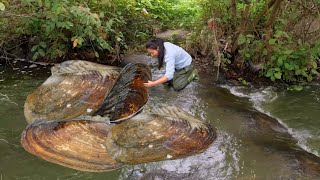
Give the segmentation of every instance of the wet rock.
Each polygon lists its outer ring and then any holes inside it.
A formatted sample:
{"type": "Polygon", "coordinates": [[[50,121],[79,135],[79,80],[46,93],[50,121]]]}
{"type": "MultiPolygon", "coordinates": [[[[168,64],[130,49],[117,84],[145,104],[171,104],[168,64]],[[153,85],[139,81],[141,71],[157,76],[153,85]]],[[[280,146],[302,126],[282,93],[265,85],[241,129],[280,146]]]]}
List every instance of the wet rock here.
{"type": "Polygon", "coordinates": [[[255,73],[262,69],[262,68],[264,64],[262,63],[258,63],[252,62],[251,60],[249,61],[248,62],[249,66],[251,71],[254,73],[255,73]]]}
{"type": "Polygon", "coordinates": [[[28,67],[30,68],[36,68],[38,66],[35,64],[33,64],[28,67]]]}
{"type": "Polygon", "coordinates": [[[166,40],[170,40],[174,39],[172,40],[182,41],[186,40],[187,34],[190,32],[183,30],[179,29],[177,30],[170,30],[160,33],[157,34],[156,37],[159,38],[166,40]]]}

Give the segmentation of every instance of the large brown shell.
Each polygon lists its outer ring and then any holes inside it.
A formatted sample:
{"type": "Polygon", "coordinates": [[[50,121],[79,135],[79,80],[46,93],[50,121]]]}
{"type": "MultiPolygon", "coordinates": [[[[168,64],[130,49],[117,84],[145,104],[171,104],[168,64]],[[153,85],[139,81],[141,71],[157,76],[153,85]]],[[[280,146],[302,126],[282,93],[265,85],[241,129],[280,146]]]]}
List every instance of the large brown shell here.
{"type": "Polygon", "coordinates": [[[112,144],[107,144],[107,148],[114,157],[117,160],[123,163],[136,164],[169,159],[175,159],[202,152],[212,144],[216,137],[216,132],[208,123],[198,120],[189,114],[175,107],[166,107],[168,108],[157,109],[157,112],[141,113],[126,121],[113,127],[111,139],[112,144]]]}
{"type": "Polygon", "coordinates": [[[150,68],[145,64],[138,63],[134,64],[129,64],[121,71],[119,76],[114,86],[106,98],[102,106],[94,115],[107,116],[110,118],[111,122],[118,122],[122,120],[127,119],[131,117],[135,114],[147,103],[149,95],[148,92],[148,88],[145,87],[143,83],[151,79],[151,73],[150,68]]]}
{"type": "Polygon", "coordinates": [[[83,115],[92,114],[99,109],[109,91],[113,86],[119,74],[118,68],[98,64],[85,61],[67,61],[52,68],[52,75],[39,87],[31,94],[27,98],[24,108],[24,112],[27,122],[31,123],[37,120],[65,120],[74,118],[83,115]]]}
{"type": "Polygon", "coordinates": [[[116,161],[108,154],[105,145],[110,142],[107,142],[110,133],[111,125],[104,122],[100,122],[77,120],[71,121],[47,121],[37,122],[28,126],[22,135],[21,142],[24,148],[29,152],[37,156],[46,160],[60,165],[79,170],[84,171],[96,172],[113,170],[122,166],[122,163],[116,161]]]}
{"type": "Polygon", "coordinates": [[[158,109],[151,112],[143,112],[119,124],[112,125],[102,121],[75,120],[67,121],[46,121],[36,122],[28,126],[23,133],[21,141],[24,148],[29,152],[48,161],[78,170],[95,172],[112,170],[120,167],[124,164],[137,164],[172,159],[180,158],[202,152],[209,147],[216,137],[215,131],[210,125],[195,118],[189,114],[177,108],[171,107],[158,109]]]}

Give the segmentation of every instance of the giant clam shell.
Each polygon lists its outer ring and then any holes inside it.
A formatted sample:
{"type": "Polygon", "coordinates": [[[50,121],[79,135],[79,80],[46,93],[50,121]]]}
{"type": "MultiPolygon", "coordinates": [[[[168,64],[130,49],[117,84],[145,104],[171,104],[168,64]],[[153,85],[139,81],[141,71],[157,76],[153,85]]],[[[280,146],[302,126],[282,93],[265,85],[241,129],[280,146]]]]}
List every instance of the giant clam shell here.
{"type": "Polygon", "coordinates": [[[111,125],[104,122],[100,122],[77,120],[72,121],[43,121],[34,123],[28,126],[22,135],[21,142],[24,148],[29,152],[41,158],[54,163],[71,168],[83,171],[89,171],[93,172],[106,171],[118,168],[122,166],[122,163],[115,161],[107,152],[105,146],[108,142],[107,141],[110,134],[111,125]]]}
{"type": "Polygon", "coordinates": [[[82,115],[91,114],[98,110],[103,102],[106,96],[113,86],[119,74],[119,69],[114,67],[102,65],[85,61],[67,61],[52,68],[52,75],[39,87],[31,94],[27,98],[24,108],[25,117],[28,123],[31,123],[37,120],[59,120],[71,119],[82,115]]]}
{"type": "Polygon", "coordinates": [[[67,61],[52,68],[52,75],[39,87],[31,94],[27,98],[24,108],[24,112],[27,122],[31,123],[38,120],[69,120],[84,115],[93,115],[107,116],[112,120],[117,121],[131,117],[141,109],[148,100],[148,89],[142,84],[151,79],[151,72],[149,67],[144,64],[128,64],[119,74],[119,69],[114,67],[102,65],[85,61],[67,61]]]}
{"type": "Polygon", "coordinates": [[[109,117],[111,122],[118,122],[122,120],[127,119],[131,117],[141,110],[142,107],[147,103],[149,95],[148,90],[143,83],[151,79],[151,72],[149,67],[145,64],[141,64],[137,63],[138,64],[129,64],[121,71],[119,76],[115,84],[103,103],[101,107],[94,115],[107,116],[109,117]]]}
{"type": "Polygon", "coordinates": [[[189,114],[177,108],[169,107],[150,112],[143,112],[119,124],[113,125],[107,124],[106,122],[78,120],[66,121],[41,121],[28,126],[23,133],[21,141],[24,148],[31,153],[48,161],[79,170],[96,172],[97,171],[108,171],[120,167],[124,164],[137,164],[155,161],[180,158],[202,152],[215,140],[216,136],[215,130],[207,123],[200,121],[189,114]]]}
{"type": "Polygon", "coordinates": [[[21,143],[28,152],[48,161],[78,170],[95,172],[112,170],[120,167],[125,164],[137,164],[155,161],[180,158],[204,151],[216,139],[216,131],[207,123],[199,120],[187,113],[175,107],[157,108],[151,110],[147,108],[142,111],[143,106],[148,102],[148,89],[142,84],[151,79],[150,68],[144,64],[130,64],[120,71],[116,68],[83,61],[68,61],[52,68],[52,76],[34,92],[28,96],[25,105],[25,117],[30,124],[22,134],[21,143]],[[109,124],[107,120],[114,122],[124,121],[119,124],[109,124]]]}
{"type": "Polygon", "coordinates": [[[161,108],[156,111],[141,113],[133,117],[129,120],[117,125],[112,128],[112,144],[107,144],[107,149],[112,151],[110,152],[117,161],[129,164],[136,164],[169,159],[175,159],[187,156],[204,151],[208,146],[212,144],[216,137],[216,134],[213,128],[207,123],[199,120],[187,113],[175,107],[168,107],[166,108],[161,108]]]}

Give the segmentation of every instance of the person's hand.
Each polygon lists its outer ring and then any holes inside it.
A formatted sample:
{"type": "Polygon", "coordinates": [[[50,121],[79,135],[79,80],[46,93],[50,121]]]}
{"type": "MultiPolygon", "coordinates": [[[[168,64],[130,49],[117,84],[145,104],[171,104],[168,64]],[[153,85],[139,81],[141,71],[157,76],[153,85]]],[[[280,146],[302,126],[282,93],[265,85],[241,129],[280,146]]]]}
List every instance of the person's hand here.
{"type": "Polygon", "coordinates": [[[144,86],[149,88],[155,86],[156,85],[154,81],[149,81],[146,83],[144,83],[144,86]]]}

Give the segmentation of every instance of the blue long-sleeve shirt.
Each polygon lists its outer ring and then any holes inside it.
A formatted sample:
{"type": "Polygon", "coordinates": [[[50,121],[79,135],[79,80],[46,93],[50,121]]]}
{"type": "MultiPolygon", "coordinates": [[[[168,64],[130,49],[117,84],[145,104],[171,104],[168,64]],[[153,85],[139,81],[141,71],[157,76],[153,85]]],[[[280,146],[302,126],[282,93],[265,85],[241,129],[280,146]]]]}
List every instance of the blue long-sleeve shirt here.
{"type": "Polygon", "coordinates": [[[185,50],[180,47],[169,42],[165,42],[164,45],[165,49],[165,53],[164,60],[166,64],[166,71],[165,75],[168,79],[169,80],[173,79],[174,73],[176,68],[178,70],[183,68],[191,64],[192,60],[192,58],[185,50]]]}

